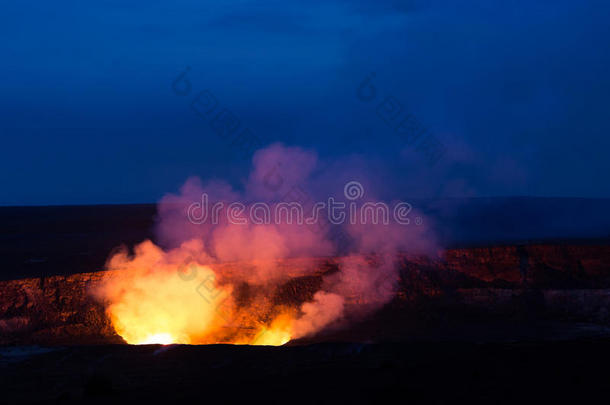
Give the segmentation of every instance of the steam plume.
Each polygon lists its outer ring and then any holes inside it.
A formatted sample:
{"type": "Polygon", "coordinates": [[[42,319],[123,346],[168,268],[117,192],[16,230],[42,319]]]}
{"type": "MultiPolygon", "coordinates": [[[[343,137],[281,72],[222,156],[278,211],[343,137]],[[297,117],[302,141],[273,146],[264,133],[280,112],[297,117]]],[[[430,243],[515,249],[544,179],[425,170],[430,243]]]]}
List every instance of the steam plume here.
{"type": "MultiPolygon", "coordinates": [[[[222,212],[213,219],[210,215],[211,205],[222,203],[225,208],[238,201],[249,213],[258,204],[265,204],[273,214],[298,189],[301,196],[313,201],[324,194],[338,196],[337,190],[326,190],[316,185],[333,183],[317,172],[318,158],[313,151],[275,144],[254,154],[252,171],[240,191],[223,180],[188,179],[177,194],[168,194],[159,202],[156,235],[162,248],[147,240],[136,247],[133,257],[122,251],[110,258],[107,269],[116,270],[96,295],[108,304],[107,311],[118,333],[131,343],[139,343],[166,340],[185,343],[208,343],[221,342],[263,344],[281,344],[290,339],[313,335],[343,319],[366,316],[392,300],[399,275],[395,262],[397,252],[427,253],[435,248],[427,227],[420,225],[389,222],[381,224],[354,221],[323,229],[317,224],[295,221],[279,221],[275,217],[260,223],[249,222],[237,224],[222,212]],[[320,289],[295,307],[271,299],[281,286],[293,277],[310,275],[318,269],[313,262],[287,272],[278,260],[293,257],[335,256],[340,252],[346,255],[338,261],[338,271],[326,276],[320,289]],[[329,228],[340,231],[344,243],[341,247],[329,228]],[[374,254],[375,260],[368,260],[361,254],[374,254]]],[[[378,201],[370,193],[350,206],[349,218],[366,218],[364,203],[378,201]]],[[[359,179],[365,184],[372,183],[372,179],[359,179]]]]}

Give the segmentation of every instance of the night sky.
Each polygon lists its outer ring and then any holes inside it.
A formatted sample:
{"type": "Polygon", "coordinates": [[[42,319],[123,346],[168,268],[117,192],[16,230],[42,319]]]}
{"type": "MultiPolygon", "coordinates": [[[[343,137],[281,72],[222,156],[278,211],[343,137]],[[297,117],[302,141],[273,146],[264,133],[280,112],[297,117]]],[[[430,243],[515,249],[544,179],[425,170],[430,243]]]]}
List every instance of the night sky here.
{"type": "Polygon", "coordinates": [[[194,95],[206,89],[265,145],[277,142],[317,151],[321,162],[356,162],[388,186],[387,198],[430,197],[441,188],[443,196],[543,196],[610,197],[609,171],[610,129],[610,3],[606,1],[489,1],[358,1],[159,1],[128,2],[36,1],[4,2],[0,13],[0,137],[0,205],[33,205],[156,202],[167,192],[175,192],[189,176],[227,179],[238,188],[248,176],[250,161],[211,129],[210,122],[190,109],[194,95]],[[390,95],[446,148],[446,155],[432,167],[412,145],[407,145],[381,117],[377,105],[390,95]],[[360,84],[372,73],[377,99],[365,102],[357,96],[360,84]],[[188,66],[189,95],[176,94],[171,84],[188,66]]]}

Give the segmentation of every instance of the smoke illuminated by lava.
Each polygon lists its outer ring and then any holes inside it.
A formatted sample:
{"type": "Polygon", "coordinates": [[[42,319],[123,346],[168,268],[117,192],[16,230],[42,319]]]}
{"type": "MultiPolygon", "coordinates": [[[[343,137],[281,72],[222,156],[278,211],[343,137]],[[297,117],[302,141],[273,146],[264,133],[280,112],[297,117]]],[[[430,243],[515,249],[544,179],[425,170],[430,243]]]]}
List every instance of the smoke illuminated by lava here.
{"type": "Polygon", "coordinates": [[[98,293],[109,302],[107,312],[117,333],[129,344],[173,343],[194,344],[224,343],[277,345],[285,344],[298,331],[292,323],[293,318],[289,315],[290,311],[274,304],[258,294],[244,306],[238,306],[234,292],[239,286],[228,281],[222,275],[215,272],[212,266],[202,264],[206,255],[201,252],[202,246],[197,240],[166,253],[150,241],[146,241],[136,247],[134,256],[130,257],[124,252],[119,252],[111,258],[108,268],[113,270],[98,293]]]}
{"type": "Polygon", "coordinates": [[[117,333],[129,344],[208,344],[221,343],[267,345],[282,345],[293,339],[310,336],[329,328],[341,326],[345,321],[367,315],[392,299],[399,276],[394,261],[397,251],[423,252],[433,247],[422,226],[354,224],[344,226],[343,230],[349,239],[349,247],[340,253],[375,254],[378,259],[376,264],[359,256],[346,256],[337,260],[337,268],[322,274],[322,284],[310,284],[307,289],[286,299],[291,280],[312,275],[319,271],[319,263],[312,258],[338,255],[338,245],[329,235],[304,224],[269,223],[236,225],[227,222],[195,224],[186,217],[187,208],[205,192],[219,201],[251,201],[255,198],[273,205],[287,192],[276,184],[294,187],[295,182],[303,189],[313,189],[311,177],[316,165],[316,154],[301,149],[274,145],[255,153],[253,171],[243,193],[236,192],[228,183],[216,181],[204,185],[197,179],[189,179],[178,195],[168,195],[159,204],[157,234],[163,248],[147,240],[135,247],[132,255],[124,248],[108,260],[109,275],[95,294],[106,306],[106,311],[117,333]],[[288,268],[282,264],[282,259],[302,257],[301,265],[288,268]],[[282,168],[280,180],[269,186],[269,174],[278,167],[282,168]]]}

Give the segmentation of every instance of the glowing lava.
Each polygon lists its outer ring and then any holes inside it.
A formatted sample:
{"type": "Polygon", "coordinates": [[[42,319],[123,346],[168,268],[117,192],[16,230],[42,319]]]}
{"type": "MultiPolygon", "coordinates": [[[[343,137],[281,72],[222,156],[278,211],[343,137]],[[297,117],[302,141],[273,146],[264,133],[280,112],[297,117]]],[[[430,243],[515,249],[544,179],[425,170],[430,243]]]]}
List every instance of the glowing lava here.
{"type": "Polygon", "coordinates": [[[135,344],[160,344],[165,345],[174,343],[178,343],[174,337],[169,334],[165,333],[160,333],[158,334],[150,335],[142,341],[132,343],[135,344]]]}
{"type": "Polygon", "coordinates": [[[106,311],[116,332],[129,344],[206,344],[223,343],[265,345],[282,345],[290,340],[292,318],[285,314],[294,312],[276,306],[264,295],[255,296],[250,301],[237,304],[233,295],[233,285],[229,283],[222,284],[218,282],[219,277],[210,266],[200,264],[187,253],[192,252],[189,246],[167,253],[150,242],[144,242],[136,247],[134,257],[128,256],[126,252],[120,252],[112,257],[108,266],[113,272],[97,293],[108,303],[106,311]]]}

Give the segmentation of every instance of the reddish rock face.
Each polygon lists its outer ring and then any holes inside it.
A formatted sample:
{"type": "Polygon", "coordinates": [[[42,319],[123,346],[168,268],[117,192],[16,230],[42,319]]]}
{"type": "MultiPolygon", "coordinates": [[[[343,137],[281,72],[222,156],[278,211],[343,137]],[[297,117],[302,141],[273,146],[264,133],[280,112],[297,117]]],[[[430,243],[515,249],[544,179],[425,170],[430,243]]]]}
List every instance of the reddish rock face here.
{"type": "Polygon", "coordinates": [[[2,331],[0,343],[12,342],[22,340],[36,342],[68,343],[75,341],[90,342],[121,341],[114,337],[114,332],[104,313],[104,309],[89,292],[103,277],[107,276],[107,272],[75,274],[68,276],[58,276],[0,282],[0,330],[2,331]]]}
{"type": "Polygon", "coordinates": [[[592,288],[607,287],[609,279],[610,246],[604,245],[529,245],[527,246],[508,246],[464,249],[453,249],[445,252],[445,259],[447,268],[487,282],[495,282],[500,281],[542,288],[546,288],[566,284],[566,288],[575,287],[574,283],[592,288]]]}
{"type": "MultiPolygon", "coordinates": [[[[394,301],[388,305],[402,313],[416,312],[432,316],[439,315],[454,317],[458,320],[475,312],[493,319],[505,316],[534,316],[544,319],[557,319],[597,323],[607,325],[610,321],[610,245],[530,245],[526,246],[506,246],[447,250],[441,257],[433,258],[402,255],[397,259],[401,270],[401,280],[394,301]]],[[[121,342],[105,313],[104,304],[96,300],[92,292],[105,277],[112,277],[112,272],[97,272],[0,282],[0,344],[19,343],[72,344],[121,342]]],[[[336,270],[336,258],[283,259],[276,264],[285,267],[288,280],[276,290],[274,299],[299,302],[308,299],[319,286],[323,275],[336,270]],[[299,276],[301,268],[310,266],[313,261],[319,270],[312,276],[299,276]]],[[[248,266],[242,262],[220,265],[219,270],[228,277],[238,267],[248,266]]],[[[349,297],[355,303],[363,297],[349,297]]]]}

